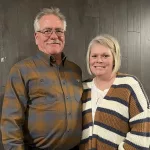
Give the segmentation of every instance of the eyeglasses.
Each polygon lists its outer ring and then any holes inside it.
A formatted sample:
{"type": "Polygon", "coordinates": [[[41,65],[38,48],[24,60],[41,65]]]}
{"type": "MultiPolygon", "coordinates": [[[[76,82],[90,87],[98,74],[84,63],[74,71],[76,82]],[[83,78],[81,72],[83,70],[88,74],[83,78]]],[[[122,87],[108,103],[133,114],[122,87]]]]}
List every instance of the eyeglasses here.
{"type": "Polygon", "coordinates": [[[64,34],[64,30],[60,28],[54,28],[56,29],[49,28],[47,28],[42,30],[36,31],[38,32],[43,34],[43,35],[47,37],[52,35],[52,34],[54,31],[56,35],[59,36],[63,36],[64,34]]]}

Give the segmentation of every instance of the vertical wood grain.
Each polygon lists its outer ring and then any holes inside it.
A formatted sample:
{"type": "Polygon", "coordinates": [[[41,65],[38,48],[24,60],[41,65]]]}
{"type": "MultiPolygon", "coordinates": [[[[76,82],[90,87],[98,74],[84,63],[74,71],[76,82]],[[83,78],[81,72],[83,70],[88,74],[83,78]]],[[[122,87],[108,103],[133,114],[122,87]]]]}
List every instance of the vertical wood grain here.
{"type": "Polygon", "coordinates": [[[114,35],[117,39],[119,42],[121,50],[122,60],[125,60],[123,61],[122,61],[121,70],[119,71],[126,72],[127,72],[126,68],[127,66],[125,61],[127,61],[128,60],[127,55],[128,55],[127,52],[127,0],[115,0],[113,4],[114,4],[114,35]],[[124,64],[125,62],[125,66],[124,64]]]}
{"type": "Polygon", "coordinates": [[[83,77],[87,78],[89,76],[87,72],[86,61],[85,62],[86,58],[86,55],[88,47],[89,44],[92,39],[98,34],[99,34],[99,18],[89,17],[85,16],[87,17],[84,17],[84,22],[83,22],[85,38],[85,44],[84,42],[85,46],[85,55],[82,54],[84,53],[81,54],[82,58],[82,62],[84,62],[84,64],[83,68],[82,68],[84,72],[82,73],[86,73],[83,77]]]}
{"type": "Polygon", "coordinates": [[[141,78],[141,53],[140,44],[141,46],[140,39],[141,41],[140,37],[140,33],[134,32],[128,32],[128,71],[129,73],[134,75],[138,77],[140,80],[141,78]]]}
{"type": "Polygon", "coordinates": [[[143,83],[147,93],[148,93],[149,99],[150,97],[150,85],[149,87],[150,79],[150,68],[149,70],[150,62],[150,2],[149,0],[145,0],[145,1],[141,3],[141,75],[142,83],[143,83]]]}
{"type": "Polygon", "coordinates": [[[140,79],[141,79],[141,20],[141,0],[128,0],[128,45],[128,72],[136,76],[140,79]]]}
{"type": "Polygon", "coordinates": [[[99,32],[102,33],[113,35],[114,35],[114,5],[112,0],[106,0],[102,2],[100,2],[99,9],[99,32]]]}
{"type": "MultiPolygon", "coordinates": [[[[3,21],[4,17],[3,14],[4,16],[3,7],[1,3],[0,5],[0,118],[1,120],[1,115],[2,105],[3,99],[4,87],[3,89],[4,86],[2,81],[3,79],[3,69],[4,71],[3,66],[4,62],[2,61],[3,55],[3,50],[4,52],[3,45],[3,21]]],[[[0,131],[0,150],[3,150],[3,146],[1,142],[2,141],[1,138],[1,129],[0,131]]]]}
{"type": "Polygon", "coordinates": [[[142,0],[128,0],[128,31],[141,32],[141,27],[140,25],[141,21],[140,23],[141,17],[141,4],[142,0]]]}
{"type": "Polygon", "coordinates": [[[3,26],[3,15],[2,6],[0,3],[0,94],[1,92],[2,80],[2,76],[3,62],[3,53],[2,55],[3,51],[3,38],[2,34],[3,26]]]}
{"type": "Polygon", "coordinates": [[[4,49],[4,37],[3,39],[4,31],[4,13],[3,6],[4,5],[0,4],[0,96],[2,95],[4,91],[5,81],[4,81],[7,76],[6,73],[6,68],[5,70],[6,66],[5,64],[6,59],[4,49]]]}

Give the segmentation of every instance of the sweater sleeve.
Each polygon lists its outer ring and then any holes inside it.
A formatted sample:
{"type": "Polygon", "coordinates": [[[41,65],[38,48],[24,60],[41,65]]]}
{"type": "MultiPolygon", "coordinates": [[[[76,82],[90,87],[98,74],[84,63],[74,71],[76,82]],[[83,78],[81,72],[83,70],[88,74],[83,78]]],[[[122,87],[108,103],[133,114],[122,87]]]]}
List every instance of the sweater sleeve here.
{"type": "Polygon", "coordinates": [[[131,85],[131,87],[132,91],[130,96],[129,105],[129,116],[130,116],[129,120],[130,132],[128,132],[124,141],[120,144],[118,149],[121,150],[149,150],[150,148],[150,115],[149,100],[146,95],[146,93],[145,93],[141,83],[137,80],[131,85]]]}
{"type": "Polygon", "coordinates": [[[27,99],[25,87],[20,71],[17,68],[13,67],[10,72],[7,82],[5,92],[3,103],[1,120],[1,124],[2,140],[3,145],[5,150],[13,150],[11,149],[20,150],[24,150],[23,136],[22,127],[24,120],[24,113],[26,106],[27,99]]]}

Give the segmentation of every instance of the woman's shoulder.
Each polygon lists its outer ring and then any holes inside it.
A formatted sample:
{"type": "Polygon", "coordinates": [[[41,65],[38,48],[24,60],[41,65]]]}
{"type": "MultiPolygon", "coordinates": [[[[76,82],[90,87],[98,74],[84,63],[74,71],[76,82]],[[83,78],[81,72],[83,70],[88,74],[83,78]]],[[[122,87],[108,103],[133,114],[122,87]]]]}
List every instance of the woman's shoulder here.
{"type": "Polygon", "coordinates": [[[93,80],[93,78],[90,78],[86,79],[82,81],[83,87],[85,89],[91,89],[93,80]]]}
{"type": "Polygon", "coordinates": [[[118,72],[116,77],[117,79],[118,80],[119,80],[126,83],[130,84],[134,83],[132,84],[139,83],[140,82],[138,78],[134,75],[129,74],[125,73],[122,73],[118,72]]]}

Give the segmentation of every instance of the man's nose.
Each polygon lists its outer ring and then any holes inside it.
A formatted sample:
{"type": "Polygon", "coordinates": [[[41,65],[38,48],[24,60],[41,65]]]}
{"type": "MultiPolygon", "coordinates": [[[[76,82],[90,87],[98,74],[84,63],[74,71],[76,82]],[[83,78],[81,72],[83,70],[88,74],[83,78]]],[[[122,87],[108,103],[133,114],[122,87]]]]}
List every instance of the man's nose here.
{"type": "Polygon", "coordinates": [[[50,37],[53,38],[58,38],[57,34],[56,34],[55,30],[53,30],[50,37]]]}

